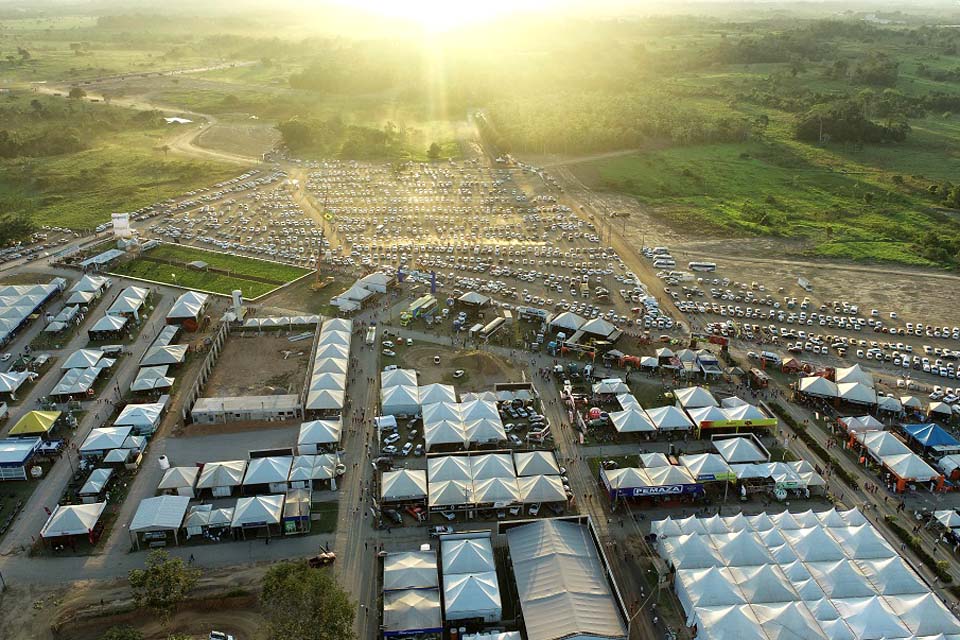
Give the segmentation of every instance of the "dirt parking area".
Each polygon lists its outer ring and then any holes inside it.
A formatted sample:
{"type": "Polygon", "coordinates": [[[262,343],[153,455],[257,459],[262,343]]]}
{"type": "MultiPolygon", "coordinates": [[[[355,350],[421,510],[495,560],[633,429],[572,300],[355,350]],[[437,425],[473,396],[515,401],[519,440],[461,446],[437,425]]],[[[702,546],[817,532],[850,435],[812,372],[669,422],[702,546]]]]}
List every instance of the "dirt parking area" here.
{"type": "Polygon", "coordinates": [[[310,339],[292,343],[288,341],[288,332],[273,334],[263,334],[238,332],[231,335],[225,343],[223,351],[210,377],[204,393],[205,397],[227,396],[297,394],[302,390],[312,346],[310,339]]]}
{"type": "Polygon", "coordinates": [[[453,384],[459,394],[472,391],[486,391],[493,390],[494,383],[522,381],[522,374],[517,366],[505,359],[490,353],[474,350],[454,349],[448,346],[428,344],[416,344],[411,346],[397,347],[397,358],[382,357],[382,364],[391,364],[394,359],[401,367],[419,370],[419,385],[438,383],[453,384]],[[463,375],[458,378],[453,377],[457,370],[463,370],[463,375]],[[434,364],[434,356],[440,356],[440,365],[434,364]]]}

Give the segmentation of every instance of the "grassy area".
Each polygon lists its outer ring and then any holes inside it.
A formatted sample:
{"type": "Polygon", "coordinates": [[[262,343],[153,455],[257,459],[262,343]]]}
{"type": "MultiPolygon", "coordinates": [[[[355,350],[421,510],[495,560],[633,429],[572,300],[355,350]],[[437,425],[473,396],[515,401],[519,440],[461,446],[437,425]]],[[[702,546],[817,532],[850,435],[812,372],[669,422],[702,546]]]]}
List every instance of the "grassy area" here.
{"type": "Polygon", "coordinates": [[[311,516],[312,518],[310,534],[332,533],[336,531],[339,508],[339,502],[325,502],[318,505],[313,505],[311,509],[311,516]]]}
{"type": "Polygon", "coordinates": [[[275,289],[278,285],[247,280],[241,277],[233,277],[214,273],[199,271],[189,268],[137,259],[117,266],[112,272],[117,275],[134,277],[145,280],[228,295],[234,290],[242,290],[245,298],[252,299],[275,289]]]}
{"type": "Polygon", "coordinates": [[[167,128],[116,133],[99,140],[91,149],[56,156],[0,161],[0,202],[7,201],[12,205],[8,210],[14,213],[27,212],[37,225],[50,224],[79,229],[91,229],[98,224],[109,220],[111,212],[133,210],[238,175],[237,167],[218,163],[165,157],[159,149],[169,132],[167,128]]]}
{"type": "MultiPolygon", "coordinates": [[[[17,481],[4,482],[0,488],[0,539],[3,538],[16,515],[25,506],[40,482],[35,480],[17,481]]],[[[43,465],[45,473],[50,470],[50,465],[43,465]]]]}
{"type": "Polygon", "coordinates": [[[294,266],[252,258],[225,254],[179,245],[164,244],[149,251],[146,255],[150,257],[176,261],[184,263],[200,260],[205,262],[212,268],[228,271],[233,275],[240,278],[248,276],[264,279],[280,284],[296,279],[310,272],[310,270],[294,266]]]}

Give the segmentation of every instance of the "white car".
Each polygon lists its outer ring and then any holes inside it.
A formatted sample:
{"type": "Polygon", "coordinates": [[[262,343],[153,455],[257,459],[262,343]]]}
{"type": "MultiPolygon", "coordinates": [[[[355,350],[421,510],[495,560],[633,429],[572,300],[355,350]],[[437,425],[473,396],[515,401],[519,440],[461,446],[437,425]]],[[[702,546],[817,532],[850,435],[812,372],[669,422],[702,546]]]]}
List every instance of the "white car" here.
{"type": "Polygon", "coordinates": [[[9,361],[11,359],[12,355],[13,354],[7,353],[3,353],[2,357],[1,355],[0,357],[0,361],[5,362],[9,361]]]}
{"type": "Polygon", "coordinates": [[[453,376],[454,379],[460,378],[465,374],[465,370],[461,369],[459,369],[454,371],[453,376]]]}
{"type": "Polygon", "coordinates": [[[396,432],[385,437],[383,441],[385,445],[389,445],[394,443],[400,440],[400,435],[396,432]]]}
{"type": "Polygon", "coordinates": [[[393,350],[387,349],[383,349],[381,353],[385,356],[392,357],[396,356],[396,354],[393,350]]]}

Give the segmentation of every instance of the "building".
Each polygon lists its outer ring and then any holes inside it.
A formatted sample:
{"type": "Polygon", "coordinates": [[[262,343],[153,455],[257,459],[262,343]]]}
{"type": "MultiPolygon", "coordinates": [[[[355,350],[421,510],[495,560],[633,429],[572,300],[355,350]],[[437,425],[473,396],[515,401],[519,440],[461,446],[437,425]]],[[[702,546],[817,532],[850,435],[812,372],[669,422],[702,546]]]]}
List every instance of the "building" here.
{"type": "Polygon", "coordinates": [[[298,395],[273,395],[271,396],[251,396],[229,397],[198,398],[191,410],[191,421],[200,424],[214,424],[238,421],[282,421],[302,418],[302,411],[298,395]]]}
{"type": "Polygon", "coordinates": [[[28,438],[20,437],[18,438],[8,438],[0,440],[0,480],[28,480],[28,468],[42,443],[41,437],[28,438]]]}

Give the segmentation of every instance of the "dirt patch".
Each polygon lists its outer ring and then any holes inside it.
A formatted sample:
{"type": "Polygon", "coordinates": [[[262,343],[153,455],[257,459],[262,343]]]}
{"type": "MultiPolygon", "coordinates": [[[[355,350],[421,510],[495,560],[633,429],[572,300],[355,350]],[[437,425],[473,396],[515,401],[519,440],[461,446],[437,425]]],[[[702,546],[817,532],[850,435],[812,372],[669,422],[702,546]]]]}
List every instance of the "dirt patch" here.
{"type": "Polygon", "coordinates": [[[267,124],[235,124],[219,123],[210,127],[197,138],[196,143],[201,147],[238,155],[257,157],[274,148],[279,141],[279,134],[275,128],[267,124]]]}
{"type": "Polygon", "coordinates": [[[298,394],[302,389],[311,350],[311,342],[307,340],[290,343],[286,332],[275,334],[235,333],[228,338],[224,345],[223,351],[211,375],[204,393],[205,397],[257,395],[298,394]]]}
{"type": "Polygon", "coordinates": [[[401,366],[417,369],[419,373],[419,381],[421,385],[436,383],[453,384],[459,392],[492,390],[494,384],[500,382],[513,382],[522,381],[522,375],[519,368],[509,361],[496,355],[481,351],[459,350],[440,345],[415,345],[408,347],[401,347],[398,355],[401,366]],[[463,370],[465,374],[455,379],[454,372],[458,370],[463,370]],[[434,357],[440,355],[440,365],[434,364],[434,357]]]}

